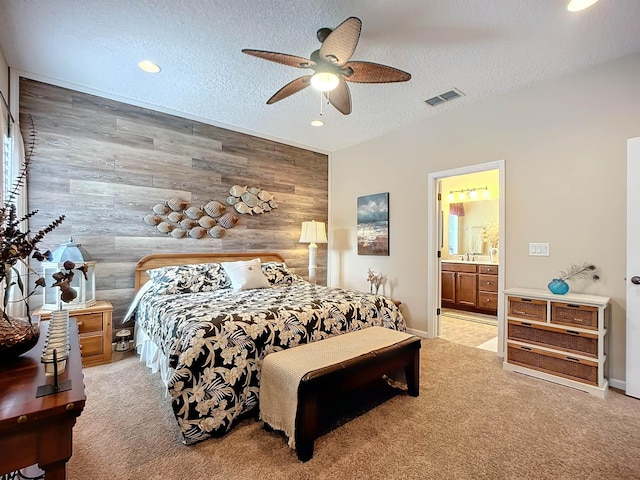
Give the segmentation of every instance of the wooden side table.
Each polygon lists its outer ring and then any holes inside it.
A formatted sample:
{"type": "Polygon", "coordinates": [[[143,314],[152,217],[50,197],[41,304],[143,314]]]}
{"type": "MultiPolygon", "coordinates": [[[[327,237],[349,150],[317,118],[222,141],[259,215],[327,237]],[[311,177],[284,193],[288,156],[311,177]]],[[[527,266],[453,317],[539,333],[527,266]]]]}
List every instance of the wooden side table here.
{"type": "MultiPolygon", "coordinates": [[[[69,310],[69,316],[77,319],[82,355],[83,365],[87,367],[111,362],[112,358],[112,304],[106,301],[97,301],[95,305],[83,309],[69,310]]],[[[33,315],[40,315],[41,320],[49,320],[51,311],[39,309],[33,315]]]]}
{"type": "Polygon", "coordinates": [[[40,360],[47,334],[49,322],[42,322],[38,344],[30,350],[13,361],[0,365],[0,453],[0,477],[20,469],[37,463],[44,472],[47,480],[66,480],[66,463],[72,455],[72,430],[77,418],[81,413],[86,401],[77,329],[72,319],[69,336],[71,349],[65,370],[60,376],[60,382],[70,380],[72,389],[41,397],[36,397],[38,386],[53,383],[52,378],[45,376],[45,367],[40,360]]]}

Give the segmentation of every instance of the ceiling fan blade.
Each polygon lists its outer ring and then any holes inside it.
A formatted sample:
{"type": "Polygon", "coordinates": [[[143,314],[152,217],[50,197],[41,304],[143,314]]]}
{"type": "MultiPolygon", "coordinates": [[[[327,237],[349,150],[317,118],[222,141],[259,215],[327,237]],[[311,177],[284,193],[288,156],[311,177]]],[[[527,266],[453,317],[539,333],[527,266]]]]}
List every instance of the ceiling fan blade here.
{"type": "Polygon", "coordinates": [[[310,81],[311,75],[307,75],[298,78],[287,84],[275,93],[267,102],[267,104],[272,104],[281,100],[308,87],[310,85],[310,81]]]}
{"type": "Polygon", "coordinates": [[[341,79],[340,77],[338,86],[333,90],[328,92],[324,92],[325,96],[332,105],[339,111],[345,115],[349,115],[351,112],[351,100],[350,91],[348,86],[342,77],[341,79]]]}
{"type": "Polygon", "coordinates": [[[300,68],[311,68],[316,64],[307,58],[287,54],[268,51],[247,49],[243,49],[242,52],[243,53],[267,60],[293,67],[300,68]]]}
{"type": "Polygon", "coordinates": [[[356,17],[349,17],[331,32],[322,44],[319,52],[320,57],[338,65],[344,65],[351,57],[354,52],[358,42],[361,30],[362,24],[361,20],[356,17]]]}
{"type": "Polygon", "coordinates": [[[375,63],[363,61],[352,61],[345,64],[342,68],[352,68],[353,74],[349,76],[344,75],[345,81],[360,83],[382,83],[403,82],[411,79],[411,74],[392,67],[375,63]]]}

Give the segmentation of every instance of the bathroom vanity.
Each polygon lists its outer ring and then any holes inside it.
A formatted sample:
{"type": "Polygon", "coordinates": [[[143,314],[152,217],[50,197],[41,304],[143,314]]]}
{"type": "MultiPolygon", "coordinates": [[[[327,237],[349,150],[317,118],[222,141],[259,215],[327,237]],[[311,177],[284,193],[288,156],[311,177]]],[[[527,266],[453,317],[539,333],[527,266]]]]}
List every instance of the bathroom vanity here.
{"type": "Polygon", "coordinates": [[[479,262],[455,260],[442,260],[441,265],[441,304],[443,308],[450,308],[497,316],[498,300],[498,264],[487,262],[479,262]]]}

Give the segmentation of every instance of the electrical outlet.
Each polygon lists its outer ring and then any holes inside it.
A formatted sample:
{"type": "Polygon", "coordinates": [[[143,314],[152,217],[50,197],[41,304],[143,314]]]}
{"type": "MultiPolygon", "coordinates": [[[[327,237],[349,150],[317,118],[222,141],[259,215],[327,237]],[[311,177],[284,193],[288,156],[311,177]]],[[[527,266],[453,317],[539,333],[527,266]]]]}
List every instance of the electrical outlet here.
{"type": "Polygon", "coordinates": [[[529,243],[529,256],[549,256],[549,243],[529,243]]]}

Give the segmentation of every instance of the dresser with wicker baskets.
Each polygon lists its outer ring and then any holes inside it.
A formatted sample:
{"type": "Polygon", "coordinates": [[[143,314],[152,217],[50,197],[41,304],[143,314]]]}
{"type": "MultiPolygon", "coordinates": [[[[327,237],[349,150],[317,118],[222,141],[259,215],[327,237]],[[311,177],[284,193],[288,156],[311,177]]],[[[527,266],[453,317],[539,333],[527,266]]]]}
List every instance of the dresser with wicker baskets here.
{"type": "Polygon", "coordinates": [[[544,290],[512,288],[505,290],[506,332],[507,341],[504,368],[511,371],[522,373],[575,388],[603,397],[608,389],[607,371],[607,329],[610,323],[611,309],[609,297],[572,293],[556,295],[544,290]]]}

